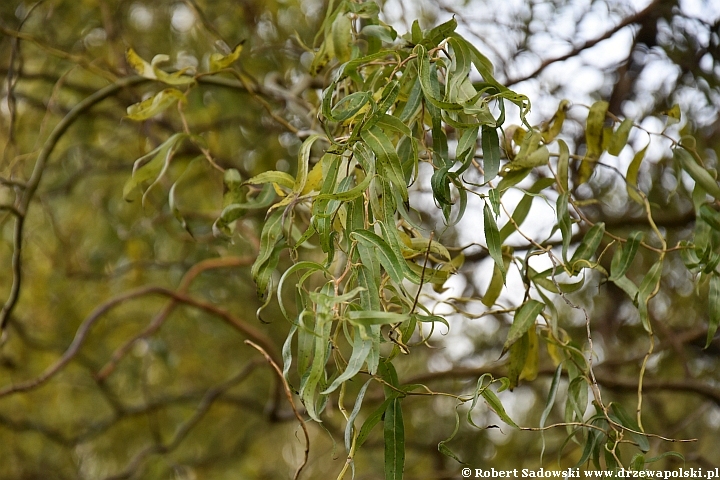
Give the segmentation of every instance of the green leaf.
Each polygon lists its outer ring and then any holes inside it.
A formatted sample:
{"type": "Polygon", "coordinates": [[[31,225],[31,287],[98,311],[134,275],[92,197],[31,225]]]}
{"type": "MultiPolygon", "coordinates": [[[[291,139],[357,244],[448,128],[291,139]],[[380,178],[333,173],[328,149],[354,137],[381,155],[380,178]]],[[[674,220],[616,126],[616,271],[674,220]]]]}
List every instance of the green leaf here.
{"type": "Polygon", "coordinates": [[[319,293],[311,294],[311,298],[316,302],[316,316],[313,337],[313,356],[312,363],[308,372],[303,378],[299,394],[310,418],[321,424],[319,413],[320,398],[317,398],[317,387],[325,375],[325,366],[329,352],[331,327],[333,314],[332,310],[337,299],[333,297],[333,285],[329,282],[324,285],[319,293]]]}
{"type": "Polygon", "coordinates": [[[350,234],[350,238],[373,250],[378,259],[392,280],[397,283],[401,283],[404,277],[402,266],[390,247],[383,239],[373,232],[363,229],[354,231],[350,234]]]}
{"type": "Polygon", "coordinates": [[[568,387],[566,408],[574,415],[574,419],[578,421],[582,421],[588,404],[588,391],[587,384],[584,377],[578,376],[571,380],[568,387]]]}
{"type": "Polygon", "coordinates": [[[280,186],[292,189],[295,183],[295,179],[289,173],[278,171],[265,171],[243,182],[248,185],[276,184],[280,186]]]}
{"type": "Polygon", "coordinates": [[[524,195],[513,211],[512,216],[512,221],[507,222],[500,230],[500,236],[501,242],[504,242],[511,234],[515,232],[517,227],[521,226],[525,219],[526,219],[533,202],[533,195],[524,195]]]}
{"type": "Polygon", "coordinates": [[[652,333],[648,313],[648,302],[653,295],[657,288],[661,279],[663,261],[662,256],[650,269],[640,284],[638,295],[638,306],[641,322],[643,326],[648,333],[652,333]]]}
{"type": "Polygon", "coordinates": [[[345,121],[353,117],[369,102],[372,97],[370,93],[362,91],[364,92],[356,92],[344,97],[332,108],[331,113],[330,120],[339,122],[345,121]]]}
{"type": "Polygon", "coordinates": [[[503,282],[504,284],[506,271],[504,265],[501,246],[502,245],[498,228],[488,203],[485,203],[483,212],[485,236],[489,253],[503,274],[503,282]]]}
{"type": "Polygon", "coordinates": [[[397,37],[397,32],[391,27],[387,25],[367,25],[362,28],[361,33],[365,35],[374,37],[378,38],[384,42],[388,43],[392,43],[397,37]]]}
{"type": "Polygon", "coordinates": [[[532,170],[532,168],[526,168],[518,170],[512,170],[508,172],[503,172],[503,177],[496,188],[502,194],[509,188],[519,183],[527,177],[532,170]]]}
{"type": "Polygon", "coordinates": [[[562,257],[565,262],[567,262],[567,254],[572,238],[572,224],[570,218],[568,205],[569,197],[569,193],[566,191],[559,195],[556,204],[556,211],[558,222],[562,237],[562,257]]]}
{"type": "Polygon", "coordinates": [[[212,228],[214,236],[219,237],[223,235],[230,236],[232,231],[227,227],[233,222],[242,216],[247,210],[260,209],[264,209],[271,205],[275,197],[275,192],[273,188],[270,184],[265,184],[256,197],[249,201],[240,203],[235,203],[225,206],[217,220],[214,223],[212,228]]]}
{"type": "Polygon", "coordinates": [[[494,218],[498,218],[500,214],[500,196],[497,189],[490,189],[488,193],[488,199],[489,197],[491,207],[494,214],[494,218]]]}
{"type": "Polygon", "coordinates": [[[404,179],[404,175],[399,157],[395,149],[390,140],[380,128],[374,126],[367,130],[362,130],[361,136],[365,142],[375,154],[379,163],[382,167],[382,173],[387,176],[391,183],[400,191],[403,201],[408,202],[408,197],[407,186],[404,179]]]}
{"type": "Polygon", "coordinates": [[[138,121],[145,120],[150,118],[160,113],[178,101],[185,100],[184,94],[180,91],[174,88],[168,88],[159,92],[147,99],[127,107],[127,118],[138,121]]]}
{"type": "Polygon", "coordinates": [[[630,131],[634,124],[634,122],[630,119],[625,119],[613,134],[608,147],[608,153],[615,156],[618,156],[627,143],[630,131]]]}
{"type": "MultiPolygon", "coordinates": [[[[621,425],[637,432],[641,432],[641,430],[634,418],[627,414],[627,413],[620,404],[616,402],[612,402],[610,406],[612,412],[621,425]]],[[[636,433],[630,432],[630,436],[635,440],[642,452],[649,452],[650,446],[647,436],[636,433]]]]}
{"type": "Polygon", "coordinates": [[[540,418],[539,427],[541,430],[542,447],[540,456],[541,462],[545,448],[544,430],[543,429],[555,403],[555,401],[563,369],[562,364],[557,367],[553,376],[548,394],[543,411],[540,418]]]}
{"type": "Polygon", "coordinates": [[[517,424],[510,418],[496,394],[488,388],[486,388],[481,391],[480,395],[482,395],[485,400],[490,408],[499,416],[501,420],[507,424],[516,428],[519,428],[517,424]]]}
{"type": "Polygon", "coordinates": [[[589,179],[602,153],[602,139],[604,123],[609,103],[605,101],[597,101],[591,107],[588,115],[586,127],[586,142],[587,150],[579,169],[578,180],[578,184],[583,184],[589,179]]]}
{"type": "Polygon", "coordinates": [[[385,114],[379,114],[376,121],[374,126],[376,126],[380,129],[384,131],[394,131],[402,134],[408,137],[412,137],[412,131],[401,121],[396,117],[391,115],[385,114]]]}
{"type": "Polygon", "coordinates": [[[583,278],[579,281],[575,283],[565,283],[555,282],[547,277],[554,274],[554,268],[550,268],[540,273],[535,272],[532,268],[528,267],[528,275],[531,281],[536,284],[536,286],[541,287],[552,293],[571,293],[577,291],[584,285],[585,279],[583,278]]]}
{"type": "MultiPolygon", "coordinates": [[[[189,172],[194,172],[198,170],[198,165],[202,166],[204,164],[202,156],[198,156],[190,162],[188,166],[173,184],[168,193],[168,205],[173,215],[178,221],[187,233],[194,237],[192,232],[179,207],[176,196],[176,191],[181,181],[183,181],[186,177],[190,176],[189,172]]],[[[228,169],[228,171],[232,171],[232,169],[228,169]]]]}
{"type": "Polygon", "coordinates": [[[640,166],[643,160],[649,144],[634,155],[633,159],[628,168],[626,176],[626,187],[628,195],[630,198],[641,205],[644,205],[643,197],[638,193],[637,180],[640,166]]]}
{"type": "Polygon", "coordinates": [[[417,45],[412,51],[417,55],[419,78],[422,89],[426,99],[434,106],[440,110],[451,111],[460,111],[464,107],[458,103],[444,101],[438,94],[432,86],[430,62],[426,49],[423,45],[417,45]]]}
{"type": "Polygon", "coordinates": [[[132,175],[126,182],[123,189],[123,198],[128,202],[131,193],[139,186],[145,182],[154,179],[142,196],[142,203],[144,203],[146,196],[150,189],[156,185],[168,170],[170,162],[174,153],[181,141],[191,137],[183,133],[175,133],[159,146],[147,154],[141,157],[134,162],[132,175]]]}
{"type": "Polygon", "coordinates": [[[444,40],[450,36],[456,29],[458,24],[454,17],[448,21],[433,28],[425,35],[422,41],[422,45],[428,48],[435,48],[444,40]]]}
{"type": "Polygon", "coordinates": [[[720,324],[720,275],[716,273],[710,275],[708,303],[708,330],[705,348],[709,347],[720,324]]]}
{"type": "Polygon", "coordinates": [[[614,254],[611,265],[611,275],[609,278],[610,282],[616,280],[625,275],[633,260],[644,237],[644,232],[636,231],[629,236],[625,245],[619,245],[614,254]]]}
{"type": "Polygon", "coordinates": [[[374,380],[370,377],[363,385],[357,395],[353,409],[348,418],[344,436],[345,447],[347,452],[350,453],[351,449],[354,426],[354,422],[359,413],[367,390],[370,384],[374,380]]]}
{"type": "Polygon", "coordinates": [[[561,131],[567,112],[570,106],[570,102],[567,100],[562,100],[559,104],[558,109],[546,128],[543,132],[543,141],[547,144],[554,140],[561,131]]]}
{"type": "Polygon", "coordinates": [[[456,151],[456,160],[462,164],[460,168],[454,172],[459,175],[466,171],[472,163],[476,150],[478,131],[478,127],[473,127],[464,131],[459,140],[456,151]]]}
{"type": "Polygon", "coordinates": [[[709,194],[713,196],[716,200],[720,200],[720,187],[718,184],[708,171],[698,164],[691,154],[684,147],[680,147],[673,149],[673,157],[690,176],[709,194]]]}
{"type": "Polygon", "coordinates": [[[484,124],[482,127],[482,141],[481,139],[483,155],[484,181],[486,183],[496,177],[500,168],[500,154],[499,139],[496,128],[484,124]]]}
{"type": "Polygon", "coordinates": [[[630,280],[626,276],[622,276],[612,280],[613,283],[620,288],[635,302],[639,291],[637,286],[630,280]]]}
{"type": "Polygon", "coordinates": [[[605,232],[605,224],[602,222],[598,222],[586,233],[581,244],[574,253],[569,263],[571,269],[570,273],[573,275],[577,274],[581,269],[587,267],[587,263],[594,254],[600,244],[605,232]]]}
{"type": "Polygon", "coordinates": [[[502,350],[501,356],[505,354],[513,344],[523,336],[535,323],[536,318],[541,313],[544,308],[544,303],[531,299],[516,310],[513,320],[513,323],[508,331],[508,335],[502,350]]]}
{"type": "Polygon", "coordinates": [[[312,146],[320,137],[316,133],[308,137],[303,143],[298,153],[298,171],[297,176],[294,180],[292,189],[294,193],[299,195],[302,191],[307,181],[309,169],[309,162],[312,146]]]}
{"type": "Polygon", "coordinates": [[[336,57],[341,63],[348,61],[351,55],[351,47],[353,43],[352,32],[352,23],[349,17],[346,14],[342,13],[337,15],[331,26],[332,44],[333,50],[336,57]]]}
{"type": "Polygon", "coordinates": [[[644,470],[645,462],[644,454],[638,453],[632,457],[630,464],[630,470],[637,471],[639,471],[644,470]]]}
{"type": "Polygon", "coordinates": [[[331,393],[343,383],[353,378],[359,372],[366,360],[371,350],[373,341],[370,336],[361,334],[361,330],[366,327],[354,327],[354,334],[353,350],[345,371],[334,380],[330,386],[320,393],[325,394],[331,393]]]}
{"type": "MultiPolygon", "coordinates": [[[[500,269],[497,264],[493,264],[493,271],[490,283],[486,292],[481,299],[482,303],[488,307],[492,307],[498,299],[504,285],[504,275],[503,270],[500,269]]],[[[504,260],[509,264],[509,259],[504,260]]],[[[505,269],[507,269],[507,265],[505,265],[505,269]]]]}
{"type": "Polygon", "coordinates": [[[401,480],[403,477],[405,457],[405,435],[403,417],[401,407],[401,398],[395,397],[388,405],[385,411],[384,420],[384,440],[385,480],[401,480]]]}
{"type": "Polygon", "coordinates": [[[402,313],[388,312],[379,310],[377,311],[370,311],[361,310],[357,311],[349,311],[349,318],[350,322],[359,326],[382,325],[400,323],[410,319],[409,313],[402,313]]]}
{"type": "Polygon", "coordinates": [[[383,417],[390,404],[397,398],[397,394],[389,397],[370,414],[365,420],[359,431],[356,441],[356,450],[362,446],[370,433],[383,417]]]}
{"type": "Polygon", "coordinates": [[[561,140],[558,140],[559,153],[557,170],[558,182],[563,192],[567,192],[569,190],[568,173],[569,153],[569,149],[565,141],[561,140]]]}
{"type": "Polygon", "coordinates": [[[455,426],[453,431],[449,437],[442,441],[438,442],[438,451],[444,455],[448,456],[456,461],[461,464],[465,464],[465,462],[462,462],[456,454],[449,449],[446,445],[446,443],[450,442],[456,435],[459,429],[460,421],[459,413],[457,407],[455,409],[455,426]]]}
{"type": "MultiPolygon", "coordinates": [[[[277,285],[279,306],[284,317],[289,320],[291,320],[284,305],[282,293],[284,284],[288,277],[297,272],[305,270],[311,273],[318,272],[323,272],[328,273],[325,267],[318,263],[310,261],[302,261],[293,265],[283,273],[277,285]]],[[[296,284],[296,288],[300,288],[302,284],[296,284]]]]}
{"type": "Polygon", "coordinates": [[[267,283],[260,273],[269,269],[274,269],[277,263],[271,261],[275,247],[283,238],[283,212],[280,210],[276,210],[267,218],[263,227],[260,238],[260,247],[258,256],[251,268],[251,273],[257,285],[259,298],[264,299],[267,293],[267,283]]]}
{"type": "Polygon", "coordinates": [[[508,376],[509,380],[509,390],[511,391],[518,385],[519,379],[529,353],[529,338],[528,334],[530,330],[529,330],[510,346],[509,351],[508,376]]]}

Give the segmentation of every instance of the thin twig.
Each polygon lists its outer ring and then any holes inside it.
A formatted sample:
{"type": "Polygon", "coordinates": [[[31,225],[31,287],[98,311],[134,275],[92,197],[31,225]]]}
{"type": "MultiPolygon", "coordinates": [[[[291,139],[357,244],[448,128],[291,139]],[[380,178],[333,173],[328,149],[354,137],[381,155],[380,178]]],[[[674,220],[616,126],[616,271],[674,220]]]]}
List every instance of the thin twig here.
{"type": "Polygon", "coordinates": [[[264,349],[250,340],[245,340],[245,343],[251,346],[260,352],[266,359],[277,373],[285,391],[286,396],[291,407],[302,428],[305,438],[305,442],[304,459],[301,465],[297,469],[293,478],[297,480],[302,470],[308,462],[310,443],[309,434],[304,421],[294,404],[291,390],[284,377],[281,370],[277,364],[264,349]]]}

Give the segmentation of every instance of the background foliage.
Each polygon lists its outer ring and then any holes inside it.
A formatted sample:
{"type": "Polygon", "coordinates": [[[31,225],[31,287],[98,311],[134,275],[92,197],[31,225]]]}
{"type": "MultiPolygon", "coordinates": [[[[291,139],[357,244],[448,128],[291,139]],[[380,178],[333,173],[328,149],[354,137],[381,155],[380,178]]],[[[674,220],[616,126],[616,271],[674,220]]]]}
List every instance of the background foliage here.
{"type": "Polygon", "coordinates": [[[0,359],[0,478],[291,478],[304,459],[306,440],[276,372],[249,339],[285,372],[300,412],[323,420],[306,424],[310,448],[304,478],[334,478],[346,467],[349,452],[357,478],[392,477],[404,467],[406,478],[457,478],[461,461],[496,468],[566,468],[575,464],[613,466],[612,450],[627,466],[637,454],[661,458],[647,467],[716,466],[712,441],[720,424],[718,373],[718,214],[717,192],[718,14],[660,0],[633,9],[624,2],[469,2],[463,5],[386,2],[379,7],[348,2],[75,2],[7,2],[0,6],[3,83],[0,218],[4,334],[0,359]],[[390,47],[393,41],[398,56],[379,55],[338,74],[340,63],[390,47]],[[548,251],[575,276],[535,275],[553,266],[548,251]],[[321,318],[331,319],[333,354],[326,350],[331,334],[303,335],[307,328],[324,328],[321,318]],[[342,386],[332,384],[348,363],[362,371],[342,386]],[[558,426],[539,432],[536,427],[566,422],[592,424],[600,429],[558,426]],[[495,162],[513,171],[496,178],[487,170],[495,162]],[[495,127],[500,99],[506,99],[506,120],[495,127]],[[267,299],[291,266],[282,293],[267,299]],[[295,295],[298,273],[313,272],[295,295]],[[413,88],[425,100],[410,110],[413,88]],[[301,237],[310,224],[320,235],[301,237]],[[634,414],[642,399],[641,428],[634,414]],[[322,390],[334,389],[323,406],[322,390]],[[496,66],[492,76],[482,54],[496,66]],[[345,428],[355,412],[355,430],[345,428]],[[533,107],[523,122],[527,99],[533,107]]]}

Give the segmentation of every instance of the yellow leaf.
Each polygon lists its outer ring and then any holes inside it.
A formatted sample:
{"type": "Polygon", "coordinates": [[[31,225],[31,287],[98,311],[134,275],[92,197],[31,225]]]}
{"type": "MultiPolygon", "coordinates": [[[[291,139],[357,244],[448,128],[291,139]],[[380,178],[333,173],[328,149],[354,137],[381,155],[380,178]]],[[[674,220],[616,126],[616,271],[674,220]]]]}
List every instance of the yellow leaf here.
{"type": "Polygon", "coordinates": [[[169,88],[159,92],[153,96],[141,102],[132,105],[127,108],[128,118],[139,121],[147,119],[163,111],[176,102],[185,99],[184,94],[178,90],[173,88],[169,88]]]}
{"type": "Polygon", "coordinates": [[[132,48],[128,48],[126,52],[126,58],[130,66],[140,75],[146,78],[153,79],[157,79],[154,69],[152,65],[141,58],[132,48]]]}
{"type": "Polygon", "coordinates": [[[530,328],[527,333],[528,337],[528,350],[524,365],[519,377],[521,379],[531,381],[537,377],[539,364],[539,343],[537,334],[535,328],[530,328]]]}
{"type": "Polygon", "coordinates": [[[323,162],[321,158],[308,173],[306,182],[301,192],[301,195],[305,195],[313,191],[319,191],[322,185],[323,179],[323,162]]]}
{"type": "Polygon", "coordinates": [[[680,122],[681,118],[681,111],[679,105],[675,104],[668,110],[661,113],[668,116],[667,123],[668,126],[680,122]]]}
{"type": "Polygon", "coordinates": [[[244,40],[235,46],[235,47],[229,54],[225,55],[219,53],[215,53],[211,54],[210,59],[210,71],[213,72],[224,69],[228,67],[238,59],[242,51],[244,43],[244,40]]]}

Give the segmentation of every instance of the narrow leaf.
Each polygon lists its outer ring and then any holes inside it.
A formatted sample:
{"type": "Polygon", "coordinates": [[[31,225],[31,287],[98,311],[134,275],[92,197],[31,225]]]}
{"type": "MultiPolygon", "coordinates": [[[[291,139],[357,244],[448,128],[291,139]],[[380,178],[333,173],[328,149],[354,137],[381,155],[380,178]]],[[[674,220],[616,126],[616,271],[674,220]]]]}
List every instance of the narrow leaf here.
{"type": "Polygon", "coordinates": [[[652,329],[649,322],[648,309],[648,302],[654,295],[661,279],[663,261],[662,256],[651,268],[642,281],[639,288],[638,297],[638,306],[641,322],[646,331],[650,333],[652,329]]]}
{"type": "Polygon", "coordinates": [[[489,253],[503,274],[503,283],[504,281],[506,272],[502,256],[501,243],[499,231],[489,205],[485,203],[483,211],[484,225],[485,235],[489,253]]]}
{"type": "Polygon", "coordinates": [[[238,43],[229,54],[225,55],[221,53],[211,53],[209,63],[210,71],[213,72],[227,68],[238,59],[242,51],[244,42],[243,40],[242,42],[238,43]]]}
{"type": "Polygon", "coordinates": [[[613,281],[625,275],[637,252],[640,244],[644,236],[644,232],[636,231],[631,234],[628,238],[626,244],[618,246],[613,257],[611,265],[611,275],[608,280],[613,281]]]}
{"type": "Polygon", "coordinates": [[[148,119],[162,112],[175,103],[180,100],[185,100],[184,94],[180,91],[174,88],[168,88],[161,91],[149,98],[145,100],[127,107],[127,117],[133,120],[139,121],[148,119]]]}
{"type": "Polygon", "coordinates": [[[569,263],[571,268],[571,274],[577,274],[581,269],[586,267],[586,264],[594,254],[600,244],[605,232],[605,224],[602,222],[598,222],[586,233],[581,244],[574,253],[569,263]]]}
{"type": "Polygon", "coordinates": [[[642,197],[638,192],[637,179],[640,166],[643,160],[649,144],[634,155],[633,159],[628,168],[626,176],[626,187],[628,195],[631,199],[644,206],[644,202],[642,197]]]}
{"type": "Polygon", "coordinates": [[[561,188],[563,192],[567,192],[569,188],[568,175],[569,153],[569,149],[565,141],[561,140],[558,140],[559,153],[557,171],[558,181],[561,188]]]}
{"type": "Polygon", "coordinates": [[[489,406],[500,418],[503,421],[507,424],[514,427],[519,428],[517,424],[510,418],[496,394],[488,388],[486,388],[479,393],[481,394],[489,406]]]}
{"type": "Polygon", "coordinates": [[[628,137],[634,122],[630,119],[625,119],[613,134],[608,147],[608,153],[615,156],[618,156],[627,143],[628,137]]]}
{"type": "Polygon", "coordinates": [[[593,104],[590,109],[587,120],[586,129],[586,143],[587,151],[579,169],[578,182],[580,184],[585,183],[590,177],[602,153],[602,139],[604,123],[609,103],[605,101],[598,101],[593,104]]]}
{"type": "Polygon", "coordinates": [[[541,313],[544,308],[544,303],[531,299],[517,309],[514,316],[513,323],[510,328],[502,352],[501,356],[505,354],[511,346],[525,334],[535,323],[536,318],[541,313]]]}
{"type": "Polygon", "coordinates": [[[709,194],[713,196],[716,200],[720,200],[720,187],[716,181],[707,170],[700,166],[688,151],[685,148],[680,147],[673,149],[673,156],[675,160],[679,162],[682,168],[709,194]]]}
{"type": "Polygon", "coordinates": [[[371,378],[365,382],[358,393],[355,402],[355,404],[348,418],[344,436],[345,447],[348,454],[351,450],[352,438],[354,427],[354,422],[359,413],[367,390],[373,379],[371,378]]]}
{"type": "Polygon", "coordinates": [[[364,229],[355,231],[350,234],[351,238],[374,250],[378,259],[387,272],[391,279],[397,283],[401,283],[404,277],[402,266],[390,247],[383,239],[373,232],[364,229]]]}
{"type": "Polygon", "coordinates": [[[720,323],[720,275],[715,273],[710,276],[710,280],[708,302],[708,327],[707,338],[705,348],[708,348],[713,340],[716,332],[720,323]]]}
{"type": "Polygon", "coordinates": [[[394,398],[386,408],[384,420],[385,460],[385,480],[401,480],[403,476],[405,457],[405,435],[403,417],[401,407],[401,398],[394,398]]]}

